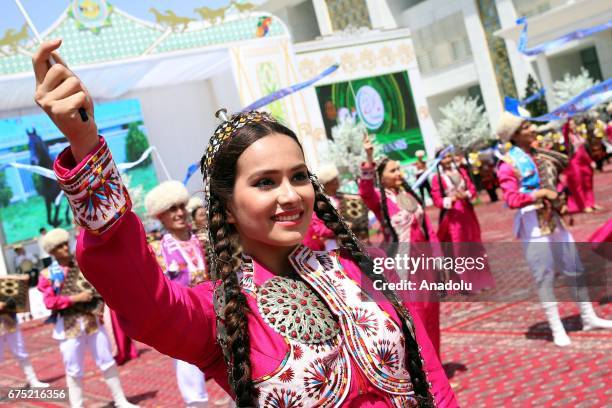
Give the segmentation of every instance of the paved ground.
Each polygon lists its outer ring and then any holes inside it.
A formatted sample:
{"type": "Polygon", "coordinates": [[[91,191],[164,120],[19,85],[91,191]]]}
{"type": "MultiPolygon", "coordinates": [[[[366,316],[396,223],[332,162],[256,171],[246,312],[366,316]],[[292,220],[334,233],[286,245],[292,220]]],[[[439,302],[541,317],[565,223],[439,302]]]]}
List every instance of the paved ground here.
{"type": "MultiPolygon", "coordinates": [[[[570,302],[561,303],[561,313],[572,340],[572,346],[561,349],[554,346],[539,304],[531,302],[456,302],[442,304],[442,358],[454,384],[462,407],[548,407],[600,407],[612,405],[612,331],[582,332],[577,306],[570,302]]],[[[131,401],[147,407],[176,407],[182,405],[171,360],[144,345],[139,344],[140,357],[121,367],[120,372],[126,393],[131,401]]],[[[41,379],[52,383],[53,387],[65,387],[62,361],[55,341],[51,339],[51,327],[35,321],[23,325],[23,331],[33,363],[41,379]]],[[[583,241],[612,215],[612,166],[607,166],[607,173],[595,175],[596,198],[606,209],[602,213],[574,215],[574,225],[570,228],[577,241],[583,241]]],[[[502,203],[477,205],[485,242],[511,242],[512,212],[504,208],[502,203]]],[[[110,394],[91,359],[87,356],[85,385],[86,405],[94,407],[110,406],[110,394]]],[[[4,362],[0,363],[0,386],[19,386],[23,384],[23,375],[14,359],[6,352],[4,362]]],[[[601,316],[612,318],[612,305],[597,302],[596,309],[601,316]]],[[[209,382],[208,387],[212,402],[219,400],[221,393],[216,384],[209,382]]],[[[38,404],[20,405],[54,407],[62,404],[38,404]]],[[[495,267],[496,278],[503,269],[502,265],[495,267]]],[[[437,220],[437,211],[430,210],[433,220],[437,220]]]]}

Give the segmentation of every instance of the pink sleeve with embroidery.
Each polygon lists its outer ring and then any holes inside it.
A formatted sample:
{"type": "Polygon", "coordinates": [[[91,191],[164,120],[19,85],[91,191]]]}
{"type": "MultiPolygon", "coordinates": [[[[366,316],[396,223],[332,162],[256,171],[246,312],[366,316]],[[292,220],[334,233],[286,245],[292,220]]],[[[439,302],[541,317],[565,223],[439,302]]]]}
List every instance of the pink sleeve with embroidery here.
{"type": "Polygon", "coordinates": [[[62,310],[74,305],[69,296],[62,296],[60,293],[59,295],[55,293],[52,283],[42,272],[39,277],[37,288],[42,294],[44,303],[47,309],[52,310],[62,310]]]}
{"type": "Polygon", "coordinates": [[[360,196],[368,208],[375,213],[376,217],[381,220],[380,194],[376,189],[374,184],[375,174],[375,169],[370,165],[364,163],[361,167],[361,176],[358,183],[359,193],[360,196]]]}
{"type": "Polygon", "coordinates": [[[104,139],[100,137],[100,143],[96,150],[76,164],[69,147],[61,153],[54,164],[54,170],[61,186],[69,200],[75,218],[85,230],[77,239],[77,259],[83,273],[117,314],[122,327],[128,335],[153,347],[163,353],[196,365],[202,369],[217,367],[222,358],[222,352],[216,341],[216,328],[212,297],[212,284],[208,282],[191,289],[172,283],[164,276],[153,252],[147,243],[143,225],[135,213],[131,211],[131,202],[104,139]]]}
{"type": "Polygon", "coordinates": [[[513,167],[507,163],[503,162],[498,166],[497,174],[501,188],[503,192],[504,199],[509,207],[513,209],[524,207],[535,202],[532,193],[524,193],[520,192],[520,184],[513,167]]]}

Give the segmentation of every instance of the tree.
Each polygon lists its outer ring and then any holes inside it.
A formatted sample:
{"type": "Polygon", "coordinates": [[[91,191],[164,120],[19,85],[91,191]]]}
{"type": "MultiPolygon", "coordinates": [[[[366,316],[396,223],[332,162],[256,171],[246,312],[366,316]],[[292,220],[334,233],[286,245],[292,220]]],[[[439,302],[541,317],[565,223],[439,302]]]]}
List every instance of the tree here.
{"type": "Polygon", "coordinates": [[[121,176],[124,185],[128,190],[129,195],[132,203],[132,209],[136,212],[141,215],[145,214],[144,201],[144,188],[142,185],[138,185],[132,186],[132,177],[126,173],[122,173],[121,176]]]}
{"type": "MultiPolygon", "coordinates": [[[[525,109],[529,111],[531,117],[537,117],[548,113],[548,108],[546,100],[543,94],[542,96],[535,100],[525,105],[525,109]]],[[[526,99],[531,96],[537,93],[541,88],[531,74],[529,74],[527,79],[527,83],[525,91],[525,95],[523,99],[526,99]]],[[[551,89],[546,91],[551,92],[551,89]]]]}
{"type": "MultiPolygon", "coordinates": [[[[367,129],[363,123],[353,118],[346,118],[332,128],[332,135],[333,139],[329,141],[329,151],[323,162],[330,162],[334,163],[341,173],[349,173],[352,175],[356,175],[360,174],[360,164],[366,160],[366,154],[363,145],[363,139],[367,129]]],[[[374,144],[375,149],[374,152],[375,159],[382,155],[380,145],[374,144]]]]}
{"type": "Polygon", "coordinates": [[[573,76],[568,73],[564,75],[562,80],[554,82],[553,86],[556,103],[560,105],[567,102],[584,91],[594,86],[599,82],[591,78],[588,71],[583,67],[581,67],[581,72],[578,76],[573,76]]]}
{"type": "MultiPolygon", "coordinates": [[[[126,140],[126,156],[128,161],[131,162],[136,161],[144,152],[149,146],[148,140],[143,132],[139,128],[138,123],[134,122],[128,125],[128,134],[126,140]]],[[[142,164],[143,166],[151,163],[151,159],[149,156],[142,164]]]]}
{"type": "Polygon", "coordinates": [[[438,128],[441,140],[446,145],[452,145],[464,151],[467,151],[480,144],[487,144],[490,140],[492,136],[490,126],[483,106],[479,105],[476,98],[468,98],[464,96],[456,96],[449,104],[439,109],[445,117],[438,123],[438,128]]]}
{"type": "Polygon", "coordinates": [[[3,171],[1,172],[0,173],[0,207],[5,207],[9,204],[11,199],[13,195],[11,188],[7,185],[6,176],[4,171],[3,171]]]}

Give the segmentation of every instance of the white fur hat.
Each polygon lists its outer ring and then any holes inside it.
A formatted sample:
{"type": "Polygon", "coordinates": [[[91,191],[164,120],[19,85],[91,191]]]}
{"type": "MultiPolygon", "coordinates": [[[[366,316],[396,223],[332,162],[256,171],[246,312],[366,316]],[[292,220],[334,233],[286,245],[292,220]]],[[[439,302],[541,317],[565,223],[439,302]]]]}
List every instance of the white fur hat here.
{"type": "Polygon", "coordinates": [[[68,231],[60,228],[56,228],[46,233],[42,238],[42,245],[45,252],[49,253],[55,248],[62,243],[69,242],[70,238],[68,231]]]}
{"type": "Polygon", "coordinates": [[[191,214],[192,212],[198,208],[202,207],[203,209],[204,205],[204,201],[202,198],[198,197],[191,197],[188,202],[186,207],[187,211],[191,214]]]}
{"type": "Polygon", "coordinates": [[[329,182],[339,176],[339,172],[336,166],[332,164],[327,164],[320,167],[316,173],[319,180],[321,184],[325,184],[329,182]]]}
{"type": "Polygon", "coordinates": [[[145,206],[148,216],[155,217],[177,204],[187,203],[189,200],[189,194],[185,186],[179,181],[172,180],[163,182],[151,190],[145,197],[145,206]]]}
{"type": "Polygon", "coordinates": [[[522,117],[516,116],[506,111],[504,111],[501,116],[498,124],[496,130],[496,134],[498,139],[505,143],[506,142],[510,141],[511,138],[525,120],[522,117]]]}
{"type": "Polygon", "coordinates": [[[424,157],[425,155],[425,151],[423,150],[417,150],[415,153],[415,157],[420,158],[424,157]]]}

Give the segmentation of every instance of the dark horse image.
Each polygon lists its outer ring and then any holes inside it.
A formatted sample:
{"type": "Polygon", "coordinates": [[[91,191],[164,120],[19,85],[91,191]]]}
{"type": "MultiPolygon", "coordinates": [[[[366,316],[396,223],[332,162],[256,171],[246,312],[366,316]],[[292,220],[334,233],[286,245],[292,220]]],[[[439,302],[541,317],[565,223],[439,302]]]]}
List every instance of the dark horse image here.
{"type": "MultiPolygon", "coordinates": [[[[55,206],[55,201],[61,191],[60,187],[56,180],[38,175],[40,182],[36,187],[39,194],[44,197],[47,215],[47,223],[54,227],[60,226],[59,215],[61,201],[55,206]]],[[[53,163],[48,147],[42,139],[37,133],[36,129],[26,130],[29,140],[28,144],[30,153],[30,158],[31,164],[40,166],[48,169],[52,169],[53,163]]],[[[66,209],[65,218],[67,224],[71,224],[70,223],[68,206],[66,209]]]]}

